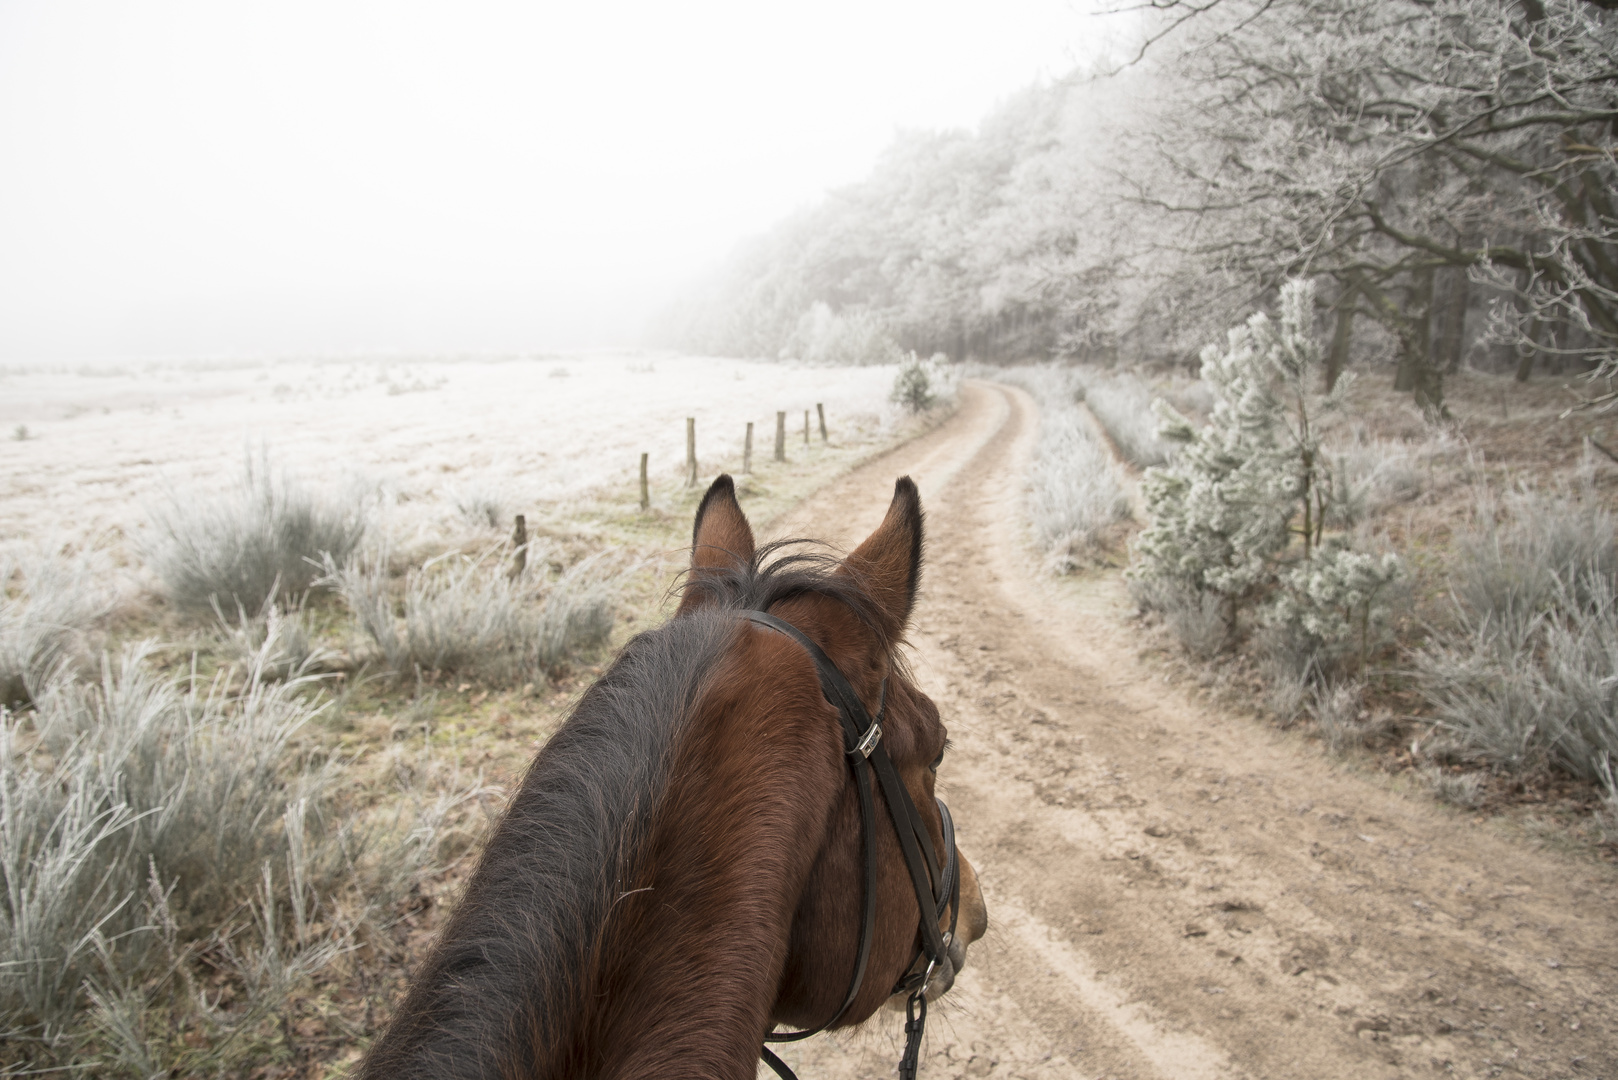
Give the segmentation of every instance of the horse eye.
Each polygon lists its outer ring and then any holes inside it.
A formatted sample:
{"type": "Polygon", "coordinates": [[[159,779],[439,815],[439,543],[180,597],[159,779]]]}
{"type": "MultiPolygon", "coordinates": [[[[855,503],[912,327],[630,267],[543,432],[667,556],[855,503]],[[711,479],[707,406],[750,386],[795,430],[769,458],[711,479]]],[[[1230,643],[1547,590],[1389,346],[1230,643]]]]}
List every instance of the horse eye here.
{"type": "Polygon", "coordinates": [[[936,774],[943,760],[945,753],[942,749],[939,754],[929,766],[929,769],[936,774]]]}

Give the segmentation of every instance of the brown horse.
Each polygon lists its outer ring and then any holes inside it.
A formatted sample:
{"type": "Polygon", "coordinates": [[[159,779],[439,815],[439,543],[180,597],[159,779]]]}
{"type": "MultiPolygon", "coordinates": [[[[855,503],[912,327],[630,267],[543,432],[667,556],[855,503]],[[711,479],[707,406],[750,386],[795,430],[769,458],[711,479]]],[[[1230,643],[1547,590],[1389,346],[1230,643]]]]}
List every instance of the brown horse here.
{"type": "Polygon", "coordinates": [[[758,549],[728,475],[712,485],[697,511],[691,567],[675,618],[632,639],[537,756],[488,844],[447,926],[359,1075],[376,1080],[446,1077],[752,1078],[764,1036],[778,1025],[854,1025],[871,1017],[909,973],[929,965],[918,953],[953,927],[926,994],[942,993],[987,923],[975,873],[963,857],[950,908],[931,930],[918,920],[918,893],[938,887],[942,909],[952,890],[914,874],[916,837],[936,851],[954,850],[932,790],[947,738],[934,703],[914,686],[897,651],[914,603],[921,568],[923,515],[915,483],[902,478],[882,525],[843,561],[784,543],[758,549]],[[917,817],[914,837],[901,844],[897,786],[876,792],[876,828],[856,783],[872,785],[870,770],[850,767],[850,744],[809,646],[789,634],[794,628],[815,644],[878,721],[879,747],[917,817]],[[841,1014],[859,952],[866,888],[875,896],[866,976],[841,1014]],[[875,879],[866,884],[865,835],[874,839],[875,879]]]}

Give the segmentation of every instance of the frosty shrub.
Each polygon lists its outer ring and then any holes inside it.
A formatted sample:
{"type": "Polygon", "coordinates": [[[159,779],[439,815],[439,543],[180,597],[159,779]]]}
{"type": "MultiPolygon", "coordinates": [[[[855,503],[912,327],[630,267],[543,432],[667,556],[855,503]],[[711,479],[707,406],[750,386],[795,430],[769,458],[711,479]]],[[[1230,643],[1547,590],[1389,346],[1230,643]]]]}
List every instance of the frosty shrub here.
{"type": "Polygon", "coordinates": [[[1341,537],[1331,537],[1316,550],[1312,559],[1282,573],[1280,589],[1264,614],[1267,623],[1286,637],[1294,648],[1325,659],[1350,649],[1362,667],[1371,647],[1384,628],[1388,609],[1377,600],[1403,574],[1401,561],[1390,552],[1381,555],[1352,551],[1341,537]]]}
{"type": "Polygon", "coordinates": [[[1311,710],[1321,736],[1331,753],[1340,754],[1350,749],[1363,747],[1380,732],[1380,724],[1361,719],[1363,695],[1363,687],[1357,682],[1318,685],[1313,689],[1311,710]]]}
{"type": "Polygon", "coordinates": [[[281,606],[272,599],[267,608],[256,615],[250,615],[239,604],[233,617],[228,615],[215,603],[219,638],[225,655],[230,662],[244,665],[252,663],[270,640],[276,641],[275,661],[263,669],[264,678],[283,679],[314,670],[335,656],[331,651],[317,644],[310,631],[305,613],[295,605],[281,606]]]}
{"type": "MultiPolygon", "coordinates": [[[[399,619],[389,588],[385,554],[367,553],[339,566],[329,561],[326,581],[338,589],[362,629],[377,646],[390,670],[401,675],[413,672],[451,672],[499,685],[519,684],[546,675],[577,651],[599,644],[611,633],[622,579],[603,553],[580,561],[550,582],[508,576],[504,564],[511,549],[502,545],[477,558],[452,552],[406,574],[399,619]]],[[[530,566],[546,562],[529,551],[530,566]]]]}
{"type": "Polygon", "coordinates": [[[111,610],[115,597],[105,566],[92,554],[82,552],[74,555],[36,554],[22,558],[0,558],[0,706],[32,700],[58,665],[81,653],[84,633],[111,610]]]}
{"type": "Polygon", "coordinates": [[[1110,527],[1129,518],[1129,504],[1118,475],[1118,469],[1078,405],[1084,391],[1071,368],[1031,367],[996,371],[996,377],[1026,389],[1038,402],[1042,416],[1029,481],[1028,510],[1035,541],[1050,567],[1060,573],[1074,570],[1085,556],[1101,546],[1110,527]]]}
{"type": "Polygon", "coordinates": [[[1590,491],[1581,496],[1570,491],[1517,487],[1501,496],[1482,483],[1473,489],[1473,526],[1459,537],[1460,558],[1456,560],[1451,582],[1458,601],[1473,613],[1518,622],[1559,606],[1569,585],[1575,589],[1574,603],[1582,607],[1595,599],[1583,586],[1618,575],[1618,518],[1590,491]]]}
{"type": "Polygon", "coordinates": [[[912,352],[900,364],[889,397],[892,403],[900,406],[912,414],[918,414],[932,408],[935,403],[931,374],[927,365],[912,352]]]}
{"type": "Polygon", "coordinates": [[[148,642],[104,660],[99,680],[84,683],[65,670],[52,677],[30,713],[0,713],[0,926],[0,1040],[37,1062],[70,1060],[89,1025],[101,1027],[99,1041],[143,1076],[164,1073],[167,1066],[144,1060],[163,1040],[144,1028],[152,1022],[179,1024],[200,1005],[185,976],[198,949],[243,992],[235,1019],[281,1007],[287,989],[348,947],[356,927],[393,902],[432,863],[442,817],[426,806],[404,807],[406,817],[367,825],[341,809],[345,766],[339,760],[299,754],[296,735],[322,708],[305,673],[274,684],[263,675],[277,660],[278,642],[271,635],[243,672],[225,671],[210,682],[159,674],[148,642]]]}
{"type": "Polygon", "coordinates": [[[844,366],[892,364],[903,361],[904,353],[888,334],[880,319],[865,310],[833,311],[825,302],[817,301],[800,318],[785,353],[812,363],[844,366]]]}
{"type": "Polygon", "coordinates": [[[1518,770],[1549,765],[1586,779],[1598,780],[1602,760],[1618,753],[1618,551],[1612,514],[1593,497],[1520,488],[1500,499],[1482,485],[1475,490],[1474,526],[1457,540],[1461,554],[1451,573],[1454,631],[1439,635],[1417,657],[1417,684],[1456,745],[1472,758],[1518,770]]]}
{"type": "Polygon", "coordinates": [[[1139,611],[1160,614],[1181,645],[1197,659],[1210,659],[1223,651],[1230,643],[1230,629],[1223,606],[1215,594],[1188,589],[1183,583],[1161,578],[1139,578],[1129,581],[1129,590],[1139,611]]]}
{"type": "Polygon", "coordinates": [[[274,593],[293,598],[307,591],[320,574],[320,561],[327,553],[340,562],[356,549],[366,529],[365,503],[360,497],[342,501],[313,492],[284,473],[278,476],[271,469],[267,451],[256,459],[249,453],[241,482],[235,490],[215,500],[200,500],[174,492],[150,513],[155,537],[148,543],[150,558],[171,599],[182,609],[197,615],[208,615],[216,601],[226,609],[264,610],[274,593]]]}
{"type": "Polygon", "coordinates": [[[1349,529],[1367,518],[1420,495],[1425,485],[1425,464],[1433,458],[1442,456],[1453,449],[1447,436],[1439,435],[1415,446],[1367,437],[1362,428],[1355,427],[1352,437],[1326,450],[1331,463],[1328,505],[1326,509],[1329,526],[1349,529]]]}
{"type": "Polygon", "coordinates": [[[1222,606],[1230,640],[1235,640],[1240,610],[1267,598],[1276,605],[1272,621],[1291,622],[1328,642],[1355,622],[1367,632],[1380,617],[1375,596],[1397,573],[1397,563],[1353,555],[1341,540],[1322,545],[1334,478],[1320,442],[1319,417],[1339,399],[1314,393],[1321,351],[1311,332],[1315,292],[1309,282],[1294,280],[1281,289],[1279,323],[1260,312],[1229,333],[1225,347],[1209,346],[1202,354],[1202,379],[1214,397],[1207,424],[1197,427],[1161,399],[1156,403],[1164,437],[1183,446],[1173,463],[1148,470],[1141,486],[1150,521],[1136,542],[1133,577],[1171,581],[1185,598],[1214,596],[1222,606]],[[1301,541],[1301,558],[1288,551],[1294,536],[1301,541]]]}

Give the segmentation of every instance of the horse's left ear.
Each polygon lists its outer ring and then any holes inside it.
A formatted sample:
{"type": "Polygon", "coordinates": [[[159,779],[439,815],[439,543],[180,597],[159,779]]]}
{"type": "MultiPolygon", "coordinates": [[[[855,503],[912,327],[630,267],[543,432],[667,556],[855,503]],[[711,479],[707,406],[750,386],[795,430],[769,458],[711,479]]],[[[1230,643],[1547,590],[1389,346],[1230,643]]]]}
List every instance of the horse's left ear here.
{"type": "Polygon", "coordinates": [[[923,513],[918,490],[912,479],[905,475],[897,481],[893,499],[881,525],[845,559],[844,570],[855,577],[890,624],[885,628],[892,639],[901,636],[909,620],[918,587],[922,561],[923,531],[923,513]]]}
{"type": "Polygon", "coordinates": [[[755,540],[750,525],[738,503],[732,478],[727,474],[723,474],[714,481],[698,507],[694,525],[690,575],[676,615],[683,615],[702,606],[708,597],[701,581],[705,572],[745,567],[755,556],[755,540]]]}

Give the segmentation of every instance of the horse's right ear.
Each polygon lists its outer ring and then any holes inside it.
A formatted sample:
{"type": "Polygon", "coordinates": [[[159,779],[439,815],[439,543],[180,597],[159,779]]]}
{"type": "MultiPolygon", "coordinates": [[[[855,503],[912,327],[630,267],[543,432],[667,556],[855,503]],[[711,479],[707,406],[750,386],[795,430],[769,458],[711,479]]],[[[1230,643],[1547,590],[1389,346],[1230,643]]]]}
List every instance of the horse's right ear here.
{"type": "Polygon", "coordinates": [[[848,556],[839,572],[851,574],[874,601],[886,624],[884,630],[891,640],[902,637],[913,607],[919,582],[922,560],[924,518],[918,488],[909,476],[897,480],[893,499],[882,523],[875,532],[848,556]]]}
{"type": "Polygon", "coordinates": [[[719,571],[744,568],[751,563],[756,551],[753,532],[736,498],[734,483],[729,474],[722,474],[712,484],[697,509],[693,532],[692,560],[689,577],[676,615],[682,615],[701,607],[709,598],[703,584],[704,575],[719,571]]]}

